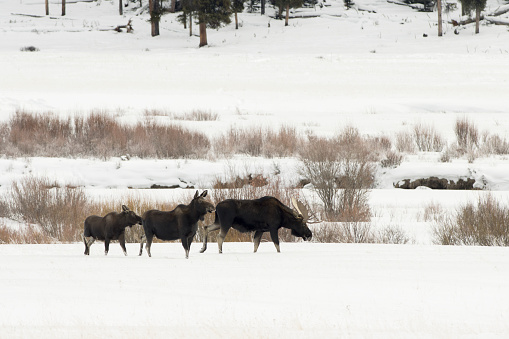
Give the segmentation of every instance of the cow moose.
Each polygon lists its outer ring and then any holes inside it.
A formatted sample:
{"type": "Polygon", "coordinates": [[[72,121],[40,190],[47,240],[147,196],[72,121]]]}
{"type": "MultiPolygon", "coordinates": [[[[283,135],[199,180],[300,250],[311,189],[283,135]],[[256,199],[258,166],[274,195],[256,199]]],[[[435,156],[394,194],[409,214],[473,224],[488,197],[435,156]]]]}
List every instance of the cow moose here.
{"type": "Polygon", "coordinates": [[[270,196],[266,196],[261,198],[253,200],[243,200],[231,199],[225,200],[217,204],[216,209],[215,220],[213,224],[205,227],[205,232],[203,246],[200,252],[203,253],[207,248],[208,233],[220,229],[218,240],[219,253],[222,253],[222,248],[223,242],[230,228],[233,228],[241,232],[254,232],[254,252],[257,252],[263,232],[269,232],[272,240],[278,252],[280,251],[278,232],[279,228],[283,227],[291,230],[292,235],[303,238],[305,241],[312,239],[312,233],[306,224],[308,220],[308,214],[303,204],[292,198],[293,209],[286,206],[277,199],[270,196]]]}
{"type": "Polygon", "coordinates": [[[109,244],[111,240],[119,240],[120,245],[125,255],[127,255],[125,244],[125,236],[124,232],[126,227],[132,227],[133,225],[142,223],[141,217],[124,205],[122,205],[122,212],[109,212],[106,216],[102,217],[94,215],[87,217],[84,223],[84,233],[85,255],[89,255],[91,245],[96,240],[101,240],[105,242],[105,255],[107,255],[109,250],[109,244]]]}
{"type": "Polygon", "coordinates": [[[146,248],[148,256],[151,257],[151,253],[150,249],[154,235],[161,240],[176,240],[180,239],[184,248],[186,258],[189,258],[190,247],[198,228],[198,221],[201,220],[203,221],[206,214],[214,211],[214,205],[205,199],[207,195],[207,189],[199,195],[197,190],[189,205],[178,205],[173,211],[168,211],[150,210],[144,213],[143,218],[143,226],[145,234],[141,239],[139,256],[142,255],[144,241],[146,241],[146,248]]]}

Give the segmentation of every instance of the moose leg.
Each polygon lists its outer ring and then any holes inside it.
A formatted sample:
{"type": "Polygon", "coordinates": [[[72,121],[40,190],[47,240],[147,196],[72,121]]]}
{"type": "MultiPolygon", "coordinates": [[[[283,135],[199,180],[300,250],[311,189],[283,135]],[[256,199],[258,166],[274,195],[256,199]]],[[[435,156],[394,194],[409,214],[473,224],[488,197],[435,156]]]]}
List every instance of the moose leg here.
{"type": "Polygon", "coordinates": [[[153,238],[153,235],[147,235],[146,238],[146,248],[148,256],[151,257],[151,252],[150,250],[153,238]]]}
{"type": "Polygon", "coordinates": [[[84,238],[85,248],[85,255],[89,255],[90,248],[92,244],[95,240],[93,237],[86,237],[84,238]]]}
{"type": "Polygon", "coordinates": [[[125,235],[123,232],[119,237],[118,239],[121,247],[123,251],[125,256],[127,256],[127,253],[125,245],[125,235]]]}
{"type": "Polygon", "coordinates": [[[280,253],[279,239],[278,234],[278,229],[271,229],[270,231],[270,235],[273,242],[276,248],[278,253],[280,253]]]}
{"type": "Polygon", "coordinates": [[[256,231],[253,238],[254,244],[254,253],[256,253],[260,243],[262,235],[263,235],[263,231],[256,231]]]}
{"type": "Polygon", "coordinates": [[[204,229],[205,231],[203,245],[200,251],[200,253],[201,253],[205,252],[207,248],[208,236],[209,232],[218,230],[220,227],[220,225],[212,224],[213,225],[205,226],[204,229]]]}
{"type": "Polygon", "coordinates": [[[190,243],[192,241],[192,237],[190,238],[186,236],[182,236],[181,240],[182,244],[183,248],[184,247],[186,259],[190,258],[189,257],[190,243]]]}
{"type": "Polygon", "coordinates": [[[140,243],[140,247],[139,256],[143,255],[142,254],[143,249],[143,245],[146,241],[146,237],[144,233],[141,237],[140,243]]]}
{"type": "Polygon", "coordinates": [[[107,255],[109,250],[109,246],[110,240],[109,238],[105,238],[105,255],[107,255]]]}
{"type": "Polygon", "coordinates": [[[229,230],[230,226],[226,227],[221,227],[220,234],[219,232],[218,239],[218,245],[219,253],[222,253],[222,246],[225,238],[229,230]]]}

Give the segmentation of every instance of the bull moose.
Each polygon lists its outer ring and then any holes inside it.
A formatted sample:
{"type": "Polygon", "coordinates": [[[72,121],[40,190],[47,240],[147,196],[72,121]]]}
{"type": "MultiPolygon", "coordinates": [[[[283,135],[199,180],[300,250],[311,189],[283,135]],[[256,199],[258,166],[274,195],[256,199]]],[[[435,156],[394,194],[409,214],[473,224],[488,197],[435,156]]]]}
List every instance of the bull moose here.
{"type": "Polygon", "coordinates": [[[201,220],[203,221],[206,214],[214,211],[214,205],[205,199],[207,195],[207,189],[201,194],[195,193],[194,197],[189,205],[178,205],[173,211],[168,211],[150,210],[144,213],[143,218],[143,226],[145,234],[141,239],[139,256],[142,255],[144,241],[146,241],[146,248],[148,256],[151,257],[151,253],[150,249],[154,235],[161,240],[176,240],[180,239],[184,248],[186,258],[189,258],[190,247],[198,228],[198,221],[201,220]]]}
{"type": "Polygon", "coordinates": [[[124,205],[122,205],[122,212],[109,212],[106,216],[102,217],[94,215],[87,217],[84,223],[84,233],[85,255],[89,255],[91,245],[96,240],[101,240],[105,242],[105,255],[107,255],[109,250],[109,244],[111,240],[119,240],[120,245],[125,255],[127,255],[125,244],[125,236],[124,232],[126,227],[132,227],[133,225],[142,223],[141,217],[124,205]]]}
{"type": "Polygon", "coordinates": [[[259,246],[261,238],[264,232],[269,232],[272,240],[278,252],[280,251],[278,232],[279,228],[283,227],[291,230],[292,235],[308,240],[312,238],[311,230],[307,227],[308,214],[303,204],[292,198],[293,209],[288,207],[275,198],[270,196],[266,196],[261,198],[253,200],[243,200],[231,199],[225,200],[217,204],[216,209],[215,220],[213,224],[205,227],[205,232],[203,246],[200,252],[203,253],[207,248],[208,233],[220,229],[218,240],[219,253],[222,253],[222,248],[223,242],[230,228],[233,228],[241,232],[254,232],[254,252],[256,252],[259,246]]]}

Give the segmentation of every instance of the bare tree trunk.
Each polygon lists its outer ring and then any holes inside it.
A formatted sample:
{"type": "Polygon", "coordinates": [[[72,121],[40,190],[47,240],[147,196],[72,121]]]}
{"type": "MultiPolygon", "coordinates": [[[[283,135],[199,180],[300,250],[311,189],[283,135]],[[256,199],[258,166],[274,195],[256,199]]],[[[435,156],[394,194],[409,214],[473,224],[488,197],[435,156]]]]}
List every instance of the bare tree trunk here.
{"type": "Polygon", "coordinates": [[[140,7],[142,7],[142,0],[140,0],[140,7]]]}
{"type": "Polygon", "coordinates": [[[119,15],[123,15],[123,7],[122,0],[119,0],[119,15]]]}
{"type": "Polygon", "coordinates": [[[189,36],[192,36],[192,15],[190,12],[189,17],[189,36]]]}
{"type": "Polygon", "coordinates": [[[278,9],[278,19],[281,20],[282,18],[283,7],[281,5],[278,9]]]}
{"type": "Polygon", "coordinates": [[[475,34],[478,34],[479,32],[480,16],[481,11],[480,7],[477,7],[476,10],[476,23],[475,34]]]}
{"type": "Polygon", "coordinates": [[[440,38],[443,34],[442,21],[442,7],[441,0],[437,0],[437,4],[438,20],[438,35],[440,38]]]}
{"type": "Polygon", "coordinates": [[[289,4],[287,4],[286,9],[285,25],[286,26],[288,26],[289,14],[290,7],[289,4]]]}
{"type": "Polygon", "coordinates": [[[159,0],[149,0],[149,8],[151,19],[151,36],[155,36],[159,35],[159,27],[158,16],[159,0]]]}
{"type": "Polygon", "coordinates": [[[176,4],[176,0],[171,0],[170,8],[170,12],[173,13],[175,13],[176,4]]]}
{"type": "Polygon", "coordinates": [[[45,5],[46,15],[49,15],[49,0],[45,0],[45,5]]]}
{"type": "Polygon", "coordinates": [[[261,0],[261,15],[264,15],[265,13],[265,0],[261,0]]]}
{"type": "Polygon", "coordinates": [[[202,47],[207,45],[208,44],[207,41],[206,24],[206,23],[203,22],[199,24],[200,32],[200,42],[199,47],[202,47]]]}
{"type": "Polygon", "coordinates": [[[62,0],[62,16],[65,16],[66,14],[66,0],[62,0]]]}
{"type": "Polygon", "coordinates": [[[235,12],[235,28],[238,29],[238,19],[237,12],[235,12]]]}

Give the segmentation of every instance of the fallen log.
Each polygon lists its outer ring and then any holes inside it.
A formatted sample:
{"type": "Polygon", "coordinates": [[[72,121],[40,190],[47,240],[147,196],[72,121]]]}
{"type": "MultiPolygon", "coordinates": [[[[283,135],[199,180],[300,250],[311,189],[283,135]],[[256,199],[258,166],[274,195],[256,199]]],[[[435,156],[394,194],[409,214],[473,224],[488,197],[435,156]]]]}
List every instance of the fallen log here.
{"type": "MultiPolygon", "coordinates": [[[[485,19],[490,22],[496,24],[505,25],[509,25],[509,21],[507,20],[494,18],[494,17],[502,15],[508,12],[509,12],[509,5],[505,5],[498,8],[494,11],[495,12],[482,14],[481,13],[480,20],[484,20],[485,19]]],[[[457,26],[469,24],[475,22],[475,18],[469,18],[462,20],[458,21],[453,19],[449,22],[454,26],[457,26]]]]}
{"type": "Polygon", "coordinates": [[[509,26],[509,19],[500,19],[490,16],[486,16],[485,19],[488,22],[497,25],[505,25],[509,26]]]}
{"type": "MultiPolygon", "coordinates": [[[[476,22],[475,18],[468,18],[468,19],[457,21],[453,19],[452,19],[450,23],[454,26],[466,25],[471,23],[475,23],[476,22]]],[[[484,15],[481,15],[480,20],[482,20],[484,19],[484,15]]]]}
{"type": "Polygon", "coordinates": [[[404,2],[393,0],[387,0],[388,3],[390,3],[398,5],[407,6],[412,8],[415,9],[419,10],[423,8],[424,6],[421,4],[409,4],[404,2]]]}
{"type": "Polygon", "coordinates": [[[493,12],[489,14],[485,14],[488,16],[499,16],[508,12],[509,12],[509,5],[504,5],[499,7],[493,12]]]}
{"type": "Polygon", "coordinates": [[[133,30],[131,22],[132,22],[132,19],[129,19],[128,23],[125,25],[120,25],[114,28],[114,30],[118,32],[122,32],[122,29],[126,29],[127,33],[131,33],[133,30]]]}

